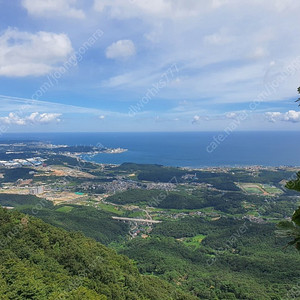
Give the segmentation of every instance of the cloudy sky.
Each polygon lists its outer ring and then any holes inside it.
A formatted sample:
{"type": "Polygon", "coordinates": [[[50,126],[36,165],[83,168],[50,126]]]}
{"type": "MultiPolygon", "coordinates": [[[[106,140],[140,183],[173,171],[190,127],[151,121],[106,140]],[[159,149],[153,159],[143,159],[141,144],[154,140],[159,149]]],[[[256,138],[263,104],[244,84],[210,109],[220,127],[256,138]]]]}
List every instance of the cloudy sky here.
{"type": "Polygon", "coordinates": [[[300,111],[294,101],[297,97],[297,88],[300,84],[300,2],[295,0],[70,0],[18,0],[10,1],[0,0],[0,132],[53,131],[219,131],[234,125],[236,130],[298,130],[300,125],[300,111]]]}

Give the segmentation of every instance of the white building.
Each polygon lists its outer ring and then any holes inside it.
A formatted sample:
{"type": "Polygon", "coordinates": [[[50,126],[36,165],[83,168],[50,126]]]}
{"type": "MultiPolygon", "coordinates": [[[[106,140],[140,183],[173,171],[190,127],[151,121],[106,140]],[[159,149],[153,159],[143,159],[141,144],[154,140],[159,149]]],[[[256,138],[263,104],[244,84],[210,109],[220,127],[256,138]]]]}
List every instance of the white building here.
{"type": "Polygon", "coordinates": [[[31,195],[35,195],[42,194],[44,191],[44,187],[42,186],[36,186],[38,187],[34,187],[30,188],[29,192],[31,195]]]}

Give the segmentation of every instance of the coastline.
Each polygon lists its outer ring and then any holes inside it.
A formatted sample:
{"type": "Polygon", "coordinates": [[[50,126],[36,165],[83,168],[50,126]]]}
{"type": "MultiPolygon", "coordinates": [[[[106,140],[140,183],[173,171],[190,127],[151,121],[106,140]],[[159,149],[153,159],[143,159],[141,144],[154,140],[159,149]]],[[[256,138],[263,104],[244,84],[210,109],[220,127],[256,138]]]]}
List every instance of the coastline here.
{"type": "MultiPolygon", "coordinates": [[[[195,166],[197,167],[189,166],[184,166],[166,165],[162,165],[158,163],[156,164],[164,167],[177,168],[184,170],[191,171],[193,170],[198,171],[202,171],[225,170],[230,170],[237,169],[246,170],[244,169],[253,170],[285,170],[295,172],[300,171],[300,165],[298,166],[292,166],[280,165],[276,166],[264,165],[227,165],[205,166],[195,166]]],[[[85,162],[93,163],[101,165],[119,166],[125,163],[131,164],[144,165],[151,165],[154,163],[140,163],[132,161],[125,161],[122,163],[107,163],[101,162],[91,159],[85,159],[87,158],[83,155],[85,154],[77,156],[78,158],[85,162]]],[[[88,157],[93,159],[94,154],[88,157]]]]}
{"type": "MultiPolygon", "coordinates": [[[[300,148],[299,132],[233,132],[231,136],[216,148],[212,153],[208,153],[206,149],[210,142],[214,132],[189,132],[188,134],[184,133],[64,133],[30,134],[8,134],[2,137],[0,140],[23,140],[48,141],[52,144],[57,146],[66,144],[70,147],[100,147],[104,149],[101,152],[91,151],[72,150],[84,159],[100,163],[120,165],[125,162],[131,162],[139,164],[158,164],[166,166],[172,166],[189,168],[194,169],[209,169],[217,167],[228,168],[244,168],[256,166],[271,167],[295,167],[300,166],[300,161],[295,150],[300,148]],[[104,148],[109,149],[116,149],[105,151],[104,148]],[[125,150],[116,150],[120,148],[125,150]]],[[[62,151],[68,151],[65,146],[62,151]]]]}

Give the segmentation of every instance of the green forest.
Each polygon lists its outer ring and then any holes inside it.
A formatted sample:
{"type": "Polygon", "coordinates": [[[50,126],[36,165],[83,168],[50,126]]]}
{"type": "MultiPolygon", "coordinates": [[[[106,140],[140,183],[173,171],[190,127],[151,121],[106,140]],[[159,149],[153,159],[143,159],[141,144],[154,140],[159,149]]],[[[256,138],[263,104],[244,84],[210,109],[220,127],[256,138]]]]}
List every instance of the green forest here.
{"type": "MultiPolygon", "coordinates": [[[[130,176],[129,183],[137,182],[134,188],[119,191],[106,196],[104,201],[99,202],[92,192],[96,190],[103,198],[104,187],[90,188],[85,202],[56,204],[34,195],[23,195],[0,193],[0,205],[14,210],[0,209],[1,246],[0,299],[196,299],[219,300],[228,299],[265,300],[298,299],[300,295],[297,288],[299,275],[300,224],[299,219],[299,173],[295,176],[292,171],[283,169],[261,170],[253,174],[239,169],[215,172],[200,171],[194,176],[195,172],[156,165],[137,165],[128,163],[116,167],[108,166],[103,173],[94,167],[86,170],[93,174],[99,174],[99,182],[104,184],[117,178],[135,175],[134,182],[130,176]],[[250,182],[271,191],[278,190],[278,195],[245,192],[237,182],[250,182]],[[121,222],[111,217],[151,218],[162,222],[150,226],[121,222]],[[164,180],[163,176],[175,178],[172,188],[166,190],[163,185],[172,182],[164,180]],[[154,177],[143,180],[139,179],[140,174],[154,177]],[[146,188],[149,183],[155,186],[150,189],[146,188]]],[[[68,189],[76,192],[89,181],[85,178],[70,178],[68,189]]],[[[3,172],[6,181],[12,184],[21,177],[16,171],[3,172]]],[[[60,185],[52,176],[47,176],[49,184],[60,185]]],[[[98,177],[91,179],[89,187],[93,187],[98,177]]],[[[62,157],[61,165],[69,164],[62,157]]]]}
{"type": "Polygon", "coordinates": [[[4,0],[0,0],[0,300],[300,300],[300,160],[298,154],[300,146],[300,0],[4,0]]]}
{"type": "Polygon", "coordinates": [[[196,299],[164,281],[152,276],[146,276],[140,275],[137,269],[129,259],[93,240],[84,236],[80,233],[70,233],[47,224],[36,218],[25,215],[16,211],[10,212],[5,209],[0,208],[0,289],[0,298],[4,300],[9,299],[34,299],[38,300],[47,299],[53,300],[62,299],[89,299],[93,300],[116,299],[196,299]]]}

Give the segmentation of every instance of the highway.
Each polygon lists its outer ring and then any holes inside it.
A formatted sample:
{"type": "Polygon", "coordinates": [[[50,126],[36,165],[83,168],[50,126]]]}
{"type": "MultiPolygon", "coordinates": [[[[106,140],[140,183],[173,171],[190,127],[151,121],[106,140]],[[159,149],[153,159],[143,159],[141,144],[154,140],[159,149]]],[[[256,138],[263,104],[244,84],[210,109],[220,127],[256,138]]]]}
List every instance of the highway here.
{"type": "Polygon", "coordinates": [[[123,217],[117,217],[113,216],[112,218],[116,220],[129,221],[135,222],[150,223],[161,223],[162,221],[153,220],[147,219],[129,218],[123,217]]]}

